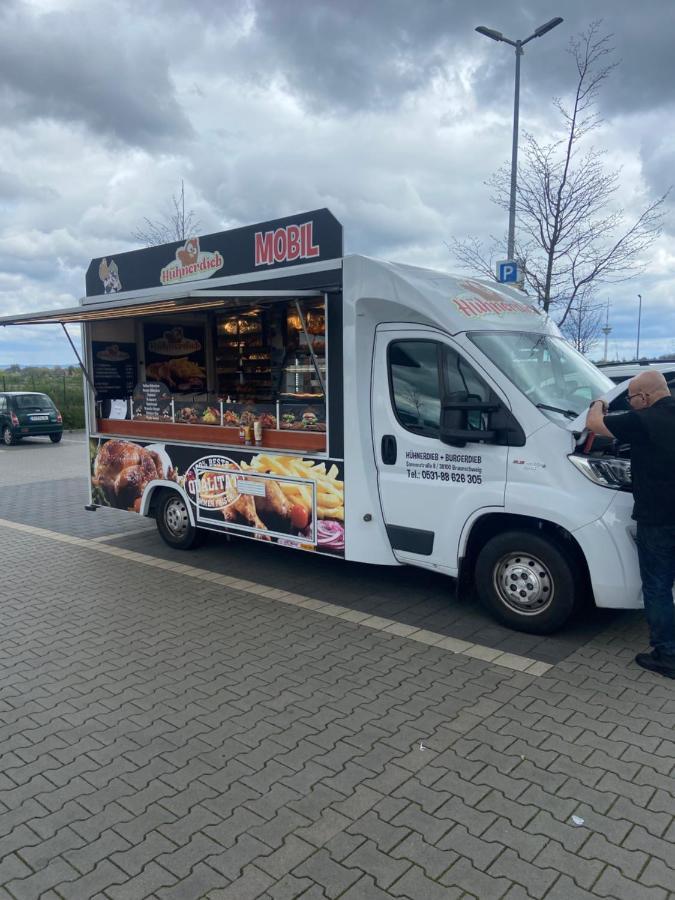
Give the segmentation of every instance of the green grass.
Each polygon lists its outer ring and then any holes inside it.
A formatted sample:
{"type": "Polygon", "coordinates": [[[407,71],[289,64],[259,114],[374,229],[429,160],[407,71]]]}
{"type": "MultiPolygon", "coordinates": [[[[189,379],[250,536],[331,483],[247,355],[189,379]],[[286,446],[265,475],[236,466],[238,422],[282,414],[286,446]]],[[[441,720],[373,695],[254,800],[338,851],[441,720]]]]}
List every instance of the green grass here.
{"type": "Polygon", "coordinates": [[[41,368],[28,367],[22,368],[14,366],[9,370],[0,372],[0,391],[34,391],[47,394],[62,414],[64,427],[68,429],[81,429],[85,427],[84,410],[83,377],[79,370],[66,369],[48,370],[41,368]]]}

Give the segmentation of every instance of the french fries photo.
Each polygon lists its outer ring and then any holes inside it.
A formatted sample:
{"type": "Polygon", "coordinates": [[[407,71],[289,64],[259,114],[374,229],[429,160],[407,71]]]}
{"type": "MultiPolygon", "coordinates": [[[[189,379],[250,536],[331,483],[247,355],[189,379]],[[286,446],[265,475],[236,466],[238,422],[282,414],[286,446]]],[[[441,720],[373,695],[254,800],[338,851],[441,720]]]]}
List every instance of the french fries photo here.
{"type": "MultiPolygon", "coordinates": [[[[242,463],[242,469],[253,474],[260,473],[299,478],[314,481],[316,486],[317,519],[331,519],[344,521],[344,482],[337,479],[338,471],[337,466],[333,464],[327,472],[325,462],[318,463],[312,460],[305,460],[297,457],[272,454],[259,454],[252,459],[250,464],[242,463]]],[[[310,486],[280,481],[279,486],[290,503],[303,505],[311,514],[312,508],[312,492],[310,486]]]]}

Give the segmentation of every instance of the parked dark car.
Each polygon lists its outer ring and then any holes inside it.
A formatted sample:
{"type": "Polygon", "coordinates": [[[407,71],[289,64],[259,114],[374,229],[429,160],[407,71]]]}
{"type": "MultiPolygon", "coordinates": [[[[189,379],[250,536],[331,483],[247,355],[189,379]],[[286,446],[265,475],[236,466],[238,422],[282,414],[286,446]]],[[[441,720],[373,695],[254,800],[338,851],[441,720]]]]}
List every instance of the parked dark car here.
{"type": "Polygon", "coordinates": [[[45,393],[31,392],[0,392],[0,435],[7,446],[13,444],[23,437],[41,435],[48,436],[53,443],[57,443],[61,440],[63,431],[62,416],[50,398],[45,393]]]}

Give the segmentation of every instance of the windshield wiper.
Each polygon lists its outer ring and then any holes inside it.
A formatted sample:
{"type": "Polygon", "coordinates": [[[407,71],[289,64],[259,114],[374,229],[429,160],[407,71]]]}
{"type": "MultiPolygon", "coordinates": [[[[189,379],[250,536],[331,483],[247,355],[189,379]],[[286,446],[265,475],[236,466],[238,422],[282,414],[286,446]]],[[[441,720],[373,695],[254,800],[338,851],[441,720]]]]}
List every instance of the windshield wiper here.
{"type": "Polygon", "coordinates": [[[569,418],[573,419],[577,418],[578,414],[577,412],[541,403],[536,403],[536,407],[543,410],[547,410],[557,412],[562,414],[569,418]]]}

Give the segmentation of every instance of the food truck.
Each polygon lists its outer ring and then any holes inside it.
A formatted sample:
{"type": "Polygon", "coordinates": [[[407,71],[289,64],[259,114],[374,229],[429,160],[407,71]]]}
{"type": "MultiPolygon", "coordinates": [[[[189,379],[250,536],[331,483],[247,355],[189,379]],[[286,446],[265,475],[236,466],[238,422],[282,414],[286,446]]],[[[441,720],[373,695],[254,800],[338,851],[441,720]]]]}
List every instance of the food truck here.
{"type": "Polygon", "coordinates": [[[591,446],[582,429],[589,400],[609,393],[613,383],[562,339],[556,327],[523,292],[483,280],[343,253],[342,226],[326,208],[276,220],[92,260],[86,275],[86,295],[77,307],[5,317],[1,324],[61,323],[81,323],[91,509],[116,508],[155,518],[162,538],[174,549],[189,549],[204,529],[304,551],[379,565],[408,565],[473,582],[482,601],[501,622],[522,630],[543,634],[559,628],[586,597],[603,607],[640,607],[640,584],[631,521],[630,465],[623,450],[606,441],[591,446]]]}

